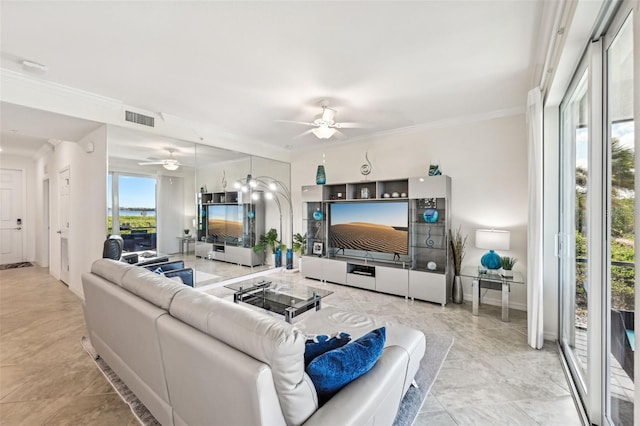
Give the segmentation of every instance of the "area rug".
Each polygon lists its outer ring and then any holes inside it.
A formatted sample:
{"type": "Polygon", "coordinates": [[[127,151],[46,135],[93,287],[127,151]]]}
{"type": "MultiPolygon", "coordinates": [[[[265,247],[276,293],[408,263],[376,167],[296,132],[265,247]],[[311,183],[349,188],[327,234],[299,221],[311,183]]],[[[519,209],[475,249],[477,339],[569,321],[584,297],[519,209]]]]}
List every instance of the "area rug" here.
{"type": "Polygon", "coordinates": [[[196,283],[200,283],[220,278],[220,276],[196,270],[195,273],[196,283]]]}
{"type": "MultiPolygon", "coordinates": [[[[402,401],[393,426],[409,426],[413,424],[424,403],[429,392],[432,387],[454,341],[450,336],[435,334],[425,334],[427,351],[421,362],[415,378],[417,386],[411,386],[402,401]]],[[[142,425],[147,426],[161,425],[116,374],[96,353],[88,338],[82,336],[81,343],[84,349],[92,358],[105,377],[120,396],[129,406],[142,425]]]]}
{"type": "Polygon", "coordinates": [[[17,262],[19,263],[15,263],[0,265],[0,270],[12,269],[17,268],[30,267],[34,265],[30,262],[17,262]]]}

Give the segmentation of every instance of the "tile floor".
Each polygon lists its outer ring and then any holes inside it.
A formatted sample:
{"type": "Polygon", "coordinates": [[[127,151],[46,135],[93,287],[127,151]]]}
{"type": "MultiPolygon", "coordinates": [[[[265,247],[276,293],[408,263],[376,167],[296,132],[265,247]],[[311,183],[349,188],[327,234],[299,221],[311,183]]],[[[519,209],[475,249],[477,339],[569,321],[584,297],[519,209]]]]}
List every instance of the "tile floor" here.
{"type": "MultiPolygon", "coordinates": [[[[416,425],[579,425],[580,421],[553,343],[548,342],[542,351],[531,350],[526,343],[526,315],[520,311],[512,311],[510,323],[500,322],[500,311],[498,307],[482,306],[480,316],[472,317],[470,304],[441,306],[402,298],[304,279],[298,274],[278,273],[269,276],[292,285],[309,285],[334,290],[322,303],[378,315],[387,321],[409,325],[431,333],[445,333],[455,336],[455,343],[417,420],[416,425]]],[[[85,332],[81,301],[62,284],[48,275],[47,269],[33,267],[0,271],[0,424],[52,424],[133,425],[137,423],[127,407],[112,390],[80,345],[80,338],[85,332]]],[[[227,297],[231,292],[223,288],[201,287],[205,291],[227,297]]]]}

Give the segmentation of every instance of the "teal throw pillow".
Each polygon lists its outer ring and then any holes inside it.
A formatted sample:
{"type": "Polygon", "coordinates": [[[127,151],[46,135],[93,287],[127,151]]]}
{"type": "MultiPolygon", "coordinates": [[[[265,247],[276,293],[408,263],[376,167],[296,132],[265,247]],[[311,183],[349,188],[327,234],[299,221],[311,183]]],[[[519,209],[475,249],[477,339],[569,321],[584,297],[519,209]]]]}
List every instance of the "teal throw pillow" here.
{"type": "Polygon", "coordinates": [[[163,271],[162,267],[159,267],[153,271],[154,273],[159,274],[163,274],[164,271],[163,271]]]}
{"type": "Polygon", "coordinates": [[[331,350],[344,346],[351,341],[350,335],[344,332],[339,332],[332,335],[321,335],[307,336],[307,339],[305,343],[305,352],[304,356],[305,364],[305,369],[311,361],[317,357],[331,350]]]}
{"type": "Polygon", "coordinates": [[[352,342],[339,348],[327,352],[317,357],[311,361],[306,370],[316,389],[321,406],[347,384],[368,372],[375,364],[382,354],[386,337],[386,328],[383,327],[372,331],[352,342]]]}

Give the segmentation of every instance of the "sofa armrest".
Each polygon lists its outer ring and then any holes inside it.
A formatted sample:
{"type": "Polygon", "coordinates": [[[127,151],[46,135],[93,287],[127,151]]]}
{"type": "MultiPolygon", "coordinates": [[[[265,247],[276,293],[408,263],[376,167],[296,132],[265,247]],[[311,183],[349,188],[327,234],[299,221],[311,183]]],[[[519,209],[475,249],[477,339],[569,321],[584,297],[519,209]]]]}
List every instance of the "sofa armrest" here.
{"type": "Polygon", "coordinates": [[[406,351],[399,346],[391,346],[384,349],[382,356],[370,371],[349,384],[342,389],[313,414],[303,425],[307,426],[342,425],[391,425],[395,419],[401,400],[406,372],[409,359],[406,351]]]}

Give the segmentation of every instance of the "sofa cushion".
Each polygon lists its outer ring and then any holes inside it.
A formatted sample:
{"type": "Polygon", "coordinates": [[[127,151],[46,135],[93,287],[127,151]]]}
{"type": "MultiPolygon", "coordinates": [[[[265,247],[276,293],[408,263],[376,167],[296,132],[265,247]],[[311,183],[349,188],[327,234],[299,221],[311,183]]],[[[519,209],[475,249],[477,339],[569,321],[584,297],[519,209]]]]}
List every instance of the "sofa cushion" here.
{"type": "Polygon", "coordinates": [[[384,326],[368,333],[360,338],[348,344],[320,355],[312,361],[307,368],[307,372],[313,382],[317,392],[320,405],[322,405],[347,384],[368,372],[375,364],[382,354],[385,342],[386,330],[384,326]]]}
{"type": "Polygon", "coordinates": [[[122,287],[162,309],[168,310],[171,301],[176,294],[187,287],[171,280],[162,275],[159,275],[144,268],[134,266],[129,269],[122,278],[122,287]]]}
{"type": "Polygon", "coordinates": [[[305,352],[304,356],[305,362],[305,367],[315,358],[329,351],[343,346],[351,341],[351,338],[349,334],[343,332],[339,332],[332,335],[308,335],[305,344],[305,352]]]}
{"type": "Polygon", "coordinates": [[[283,415],[289,425],[301,425],[318,407],[315,390],[304,369],[304,358],[305,336],[291,325],[262,311],[254,310],[244,306],[203,293],[185,286],[185,291],[177,293],[171,303],[169,310],[171,315],[234,348],[270,366],[283,415]]]}
{"type": "Polygon", "coordinates": [[[105,259],[99,259],[93,262],[91,272],[111,282],[120,286],[122,285],[122,278],[126,272],[135,267],[126,263],[111,259],[103,258],[105,259]]]}

